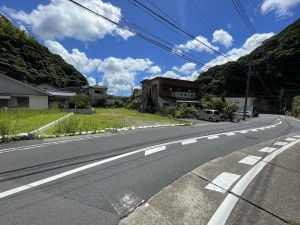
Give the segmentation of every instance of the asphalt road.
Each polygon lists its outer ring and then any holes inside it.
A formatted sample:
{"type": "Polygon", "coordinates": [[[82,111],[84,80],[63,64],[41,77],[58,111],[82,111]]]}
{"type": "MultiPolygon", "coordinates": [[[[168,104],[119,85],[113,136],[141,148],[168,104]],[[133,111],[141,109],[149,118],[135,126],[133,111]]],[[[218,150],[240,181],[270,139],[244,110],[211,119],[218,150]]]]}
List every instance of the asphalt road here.
{"type": "Polygon", "coordinates": [[[119,220],[152,196],[177,179],[195,168],[211,160],[228,154],[240,149],[300,130],[299,122],[293,119],[270,115],[262,115],[258,118],[251,118],[245,123],[203,123],[192,126],[155,128],[117,133],[68,138],[31,141],[23,141],[0,145],[0,224],[48,224],[117,224],[119,220]]]}

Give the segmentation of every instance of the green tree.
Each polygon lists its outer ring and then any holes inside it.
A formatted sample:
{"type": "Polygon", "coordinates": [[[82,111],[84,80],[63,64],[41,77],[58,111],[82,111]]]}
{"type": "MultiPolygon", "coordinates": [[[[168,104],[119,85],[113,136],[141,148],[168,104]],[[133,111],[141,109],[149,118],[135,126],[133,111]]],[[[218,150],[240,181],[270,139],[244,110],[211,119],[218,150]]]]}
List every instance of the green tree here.
{"type": "Polygon", "coordinates": [[[299,119],[300,115],[300,96],[296,96],[295,98],[294,96],[293,103],[293,109],[295,117],[298,117],[299,119]]]}
{"type": "Polygon", "coordinates": [[[88,108],[88,105],[90,98],[89,96],[82,94],[78,94],[76,95],[71,97],[70,99],[70,103],[75,105],[75,108],[81,109],[84,108],[88,108]]]}

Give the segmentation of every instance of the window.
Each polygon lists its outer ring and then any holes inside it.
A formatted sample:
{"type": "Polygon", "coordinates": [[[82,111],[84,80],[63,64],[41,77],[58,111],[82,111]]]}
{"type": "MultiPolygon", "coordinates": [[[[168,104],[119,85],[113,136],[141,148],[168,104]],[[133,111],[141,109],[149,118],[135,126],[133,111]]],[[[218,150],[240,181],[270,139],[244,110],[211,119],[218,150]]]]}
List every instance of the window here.
{"type": "Polygon", "coordinates": [[[17,97],[17,105],[18,107],[27,108],[29,107],[29,97],[17,97]]]}
{"type": "Polygon", "coordinates": [[[97,94],[103,94],[103,91],[101,90],[95,90],[94,93],[97,94]]]}

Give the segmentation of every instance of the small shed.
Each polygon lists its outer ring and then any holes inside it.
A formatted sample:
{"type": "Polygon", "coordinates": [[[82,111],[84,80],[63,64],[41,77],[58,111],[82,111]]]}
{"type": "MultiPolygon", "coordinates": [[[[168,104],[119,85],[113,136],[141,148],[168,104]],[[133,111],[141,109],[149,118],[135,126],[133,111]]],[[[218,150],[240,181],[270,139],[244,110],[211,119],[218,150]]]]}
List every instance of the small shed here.
{"type": "Polygon", "coordinates": [[[41,109],[48,109],[48,100],[49,94],[32,86],[19,81],[4,75],[0,73],[0,107],[15,108],[41,109]]]}

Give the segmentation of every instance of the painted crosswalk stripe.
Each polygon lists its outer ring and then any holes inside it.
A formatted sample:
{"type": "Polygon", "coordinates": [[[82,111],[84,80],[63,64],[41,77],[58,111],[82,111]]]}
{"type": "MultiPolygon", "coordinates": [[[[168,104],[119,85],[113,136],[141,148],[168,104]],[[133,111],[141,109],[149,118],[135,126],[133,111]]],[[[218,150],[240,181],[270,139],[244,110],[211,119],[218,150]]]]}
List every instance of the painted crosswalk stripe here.
{"type": "Polygon", "coordinates": [[[300,136],[299,135],[297,135],[293,137],[297,138],[300,138],[300,136]]]}
{"type": "Polygon", "coordinates": [[[239,161],[239,163],[250,165],[253,165],[259,161],[262,157],[254,156],[250,155],[246,157],[239,161]]]}
{"type": "Polygon", "coordinates": [[[292,138],[286,138],[285,141],[294,141],[298,139],[292,138]]]}
{"type": "Polygon", "coordinates": [[[166,150],[166,146],[158,146],[160,147],[153,148],[145,151],[145,156],[156,153],[160,151],[166,150]]]}
{"type": "Polygon", "coordinates": [[[289,144],[286,142],[277,142],[273,144],[276,145],[283,146],[289,144]]]}
{"type": "Polygon", "coordinates": [[[189,145],[187,144],[197,143],[197,140],[195,139],[190,139],[192,140],[188,140],[182,141],[182,145],[189,145]]]}
{"type": "Polygon", "coordinates": [[[209,184],[204,188],[218,192],[225,193],[231,186],[240,176],[240,175],[224,172],[218,176],[209,184]]]}
{"type": "Polygon", "coordinates": [[[265,152],[270,153],[276,150],[278,148],[269,147],[265,147],[259,150],[261,152],[265,152]]]}

